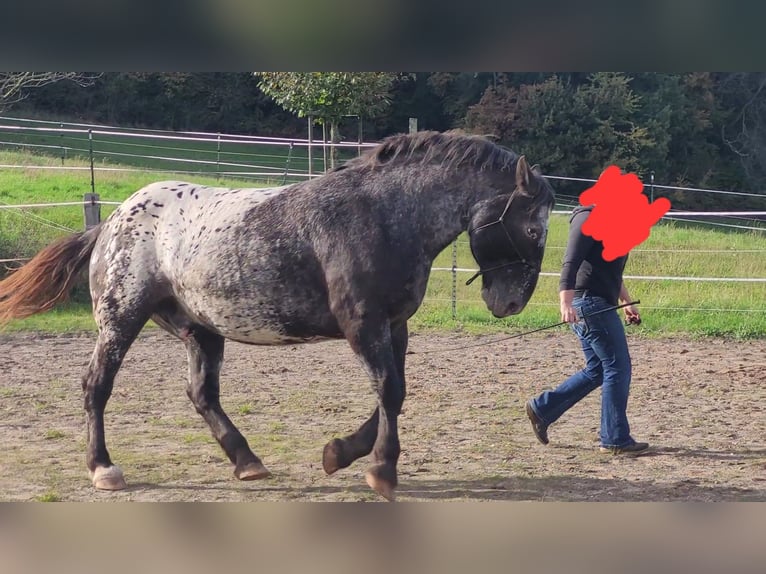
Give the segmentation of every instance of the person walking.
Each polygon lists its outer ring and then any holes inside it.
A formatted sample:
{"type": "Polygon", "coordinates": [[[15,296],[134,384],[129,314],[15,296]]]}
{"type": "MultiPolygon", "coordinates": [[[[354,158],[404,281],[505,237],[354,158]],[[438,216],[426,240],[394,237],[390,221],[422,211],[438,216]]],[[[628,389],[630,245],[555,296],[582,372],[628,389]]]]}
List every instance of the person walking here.
{"type": "MultiPolygon", "coordinates": [[[[594,206],[576,208],[572,213],[566,250],[560,277],[559,290],[561,318],[569,324],[580,341],[585,359],[585,367],[571,376],[554,389],[546,391],[526,402],[526,412],[536,438],[543,444],[549,444],[548,427],[578,402],[599,386],[602,390],[601,403],[600,452],[615,454],[637,454],[647,450],[648,443],[635,441],[631,434],[626,412],[627,408],[632,367],[624,327],[616,309],[595,314],[619,303],[630,303],[631,297],[623,281],[623,272],[628,255],[609,261],[602,259],[603,244],[582,233],[581,228],[594,206]]],[[[623,309],[628,323],[640,324],[640,314],[634,305],[627,305],[623,309]]]]}

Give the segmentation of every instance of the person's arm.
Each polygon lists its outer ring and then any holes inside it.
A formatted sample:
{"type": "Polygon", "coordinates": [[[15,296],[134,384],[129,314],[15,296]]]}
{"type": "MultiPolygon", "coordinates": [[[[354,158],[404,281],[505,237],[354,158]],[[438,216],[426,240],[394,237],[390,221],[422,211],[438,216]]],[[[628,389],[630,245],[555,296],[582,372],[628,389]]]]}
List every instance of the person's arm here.
{"type": "Polygon", "coordinates": [[[582,225],[590,213],[589,211],[584,211],[575,215],[570,225],[568,240],[560,277],[559,290],[561,318],[564,322],[573,323],[578,321],[578,317],[572,305],[576,283],[576,277],[580,266],[595,240],[581,232],[582,225]]]}
{"type": "MultiPolygon", "coordinates": [[[[638,309],[633,305],[629,305],[623,308],[626,317],[626,321],[631,324],[640,324],[641,321],[638,309]]],[[[632,300],[631,296],[626,287],[624,281],[622,281],[619,295],[620,303],[630,303],[632,300]]]]}

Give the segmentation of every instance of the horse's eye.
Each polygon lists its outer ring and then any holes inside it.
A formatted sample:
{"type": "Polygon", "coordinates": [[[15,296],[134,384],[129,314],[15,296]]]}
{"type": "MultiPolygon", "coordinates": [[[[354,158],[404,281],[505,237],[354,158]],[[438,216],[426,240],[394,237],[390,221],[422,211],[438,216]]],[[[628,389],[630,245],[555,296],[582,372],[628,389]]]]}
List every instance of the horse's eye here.
{"type": "Polygon", "coordinates": [[[526,231],[527,235],[531,238],[533,239],[537,239],[538,238],[538,234],[537,230],[531,227],[528,227],[526,231]]]}

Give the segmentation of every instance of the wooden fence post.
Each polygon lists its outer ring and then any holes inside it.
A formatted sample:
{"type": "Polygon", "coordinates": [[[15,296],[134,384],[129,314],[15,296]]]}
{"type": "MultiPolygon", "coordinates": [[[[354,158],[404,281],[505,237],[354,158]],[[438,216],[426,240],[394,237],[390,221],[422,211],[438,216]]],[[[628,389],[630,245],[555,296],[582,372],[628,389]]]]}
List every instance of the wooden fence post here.
{"type": "Polygon", "coordinates": [[[99,202],[99,195],[95,193],[86,193],[83,198],[84,206],[84,211],[85,229],[87,230],[98,225],[101,221],[101,205],[99,202]]]}
{"type": "Polygon", "coordinates": [[[313,125],[314,119],[313,115],[309,114],[308,117],[308,145],[307,149],[308,161],[308,170],[309,180],[312,178],[313,172],[312,145],[313,145],[313,125]]]}

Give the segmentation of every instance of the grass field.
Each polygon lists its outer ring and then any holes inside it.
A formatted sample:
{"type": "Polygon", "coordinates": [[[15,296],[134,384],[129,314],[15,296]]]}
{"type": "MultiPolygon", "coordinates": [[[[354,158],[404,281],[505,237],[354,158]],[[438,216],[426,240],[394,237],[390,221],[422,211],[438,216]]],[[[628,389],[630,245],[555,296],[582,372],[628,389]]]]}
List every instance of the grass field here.
{"type": "MultiPolygon", "coordinates": [[[[766,338],[766,282],[723,282],[626,279],[630,291],[642,304],[643,325],[629,328],[634,332],[650,335],[675,333],[742,338],[766,338]]],[[[675,223],[663,223],[654,227],[650,238],[633,251],[626,269],[626,275],[714,278],[766,278],[766,234],[759,231],[724,231],[675,223]]],[[[465,287],[466,273],[458,273],[456,279],[456,314],[453,318],[451,295],[453,279],[451,272],[433,271],[425,303],[412,321],[412,329],[458,329],[471,332],[515,332],[558,322],[557,277],[541,276],[537,289],[528,307],[518,316],[501,320],[492,317],[480,299],[480,281],[465,287]]],[[[6,204],[77,201],[91,189],[90,171],[62,171],[59,158],[30,153],[0,152],[0,164],[46,166],[51,169],[0,169],[0,202],[6,204]]],[[[27,210],[22,213],[12,210],[0,210],[0,258],[30,256],[46,243],[70,229],[83,229],[83,215],[81,206],[27,210]]],[[[172,173],[105,171],[96,173],[95,188],[102,200],[121,201],[145,184],[162,179],[173,179],[172,173]]],[[[12,324],[11,329],[51,330],[55,332],[93,328],[88,305],[74,304],[43,316],[12,324]]],[[[557,273],[562,259],[567,230],[567,217],[554,214],[550,227],[543,272],[557,273]]],[[[475,268],[466,237],[461,236],[456,243],[458,268],[475,268]]],[[[253,182],[227,178],[176,176],[212,185],[255,186],[253,182]]],[[[435,267],[452,267],[452,248],[448,248],[435,262],[435,267]]],[[[66,165],[87,167],[87,162],[69,159],[66,165]]],[[[114,207],[102,206],[102,216],[106,217],[114,207]]]]}

